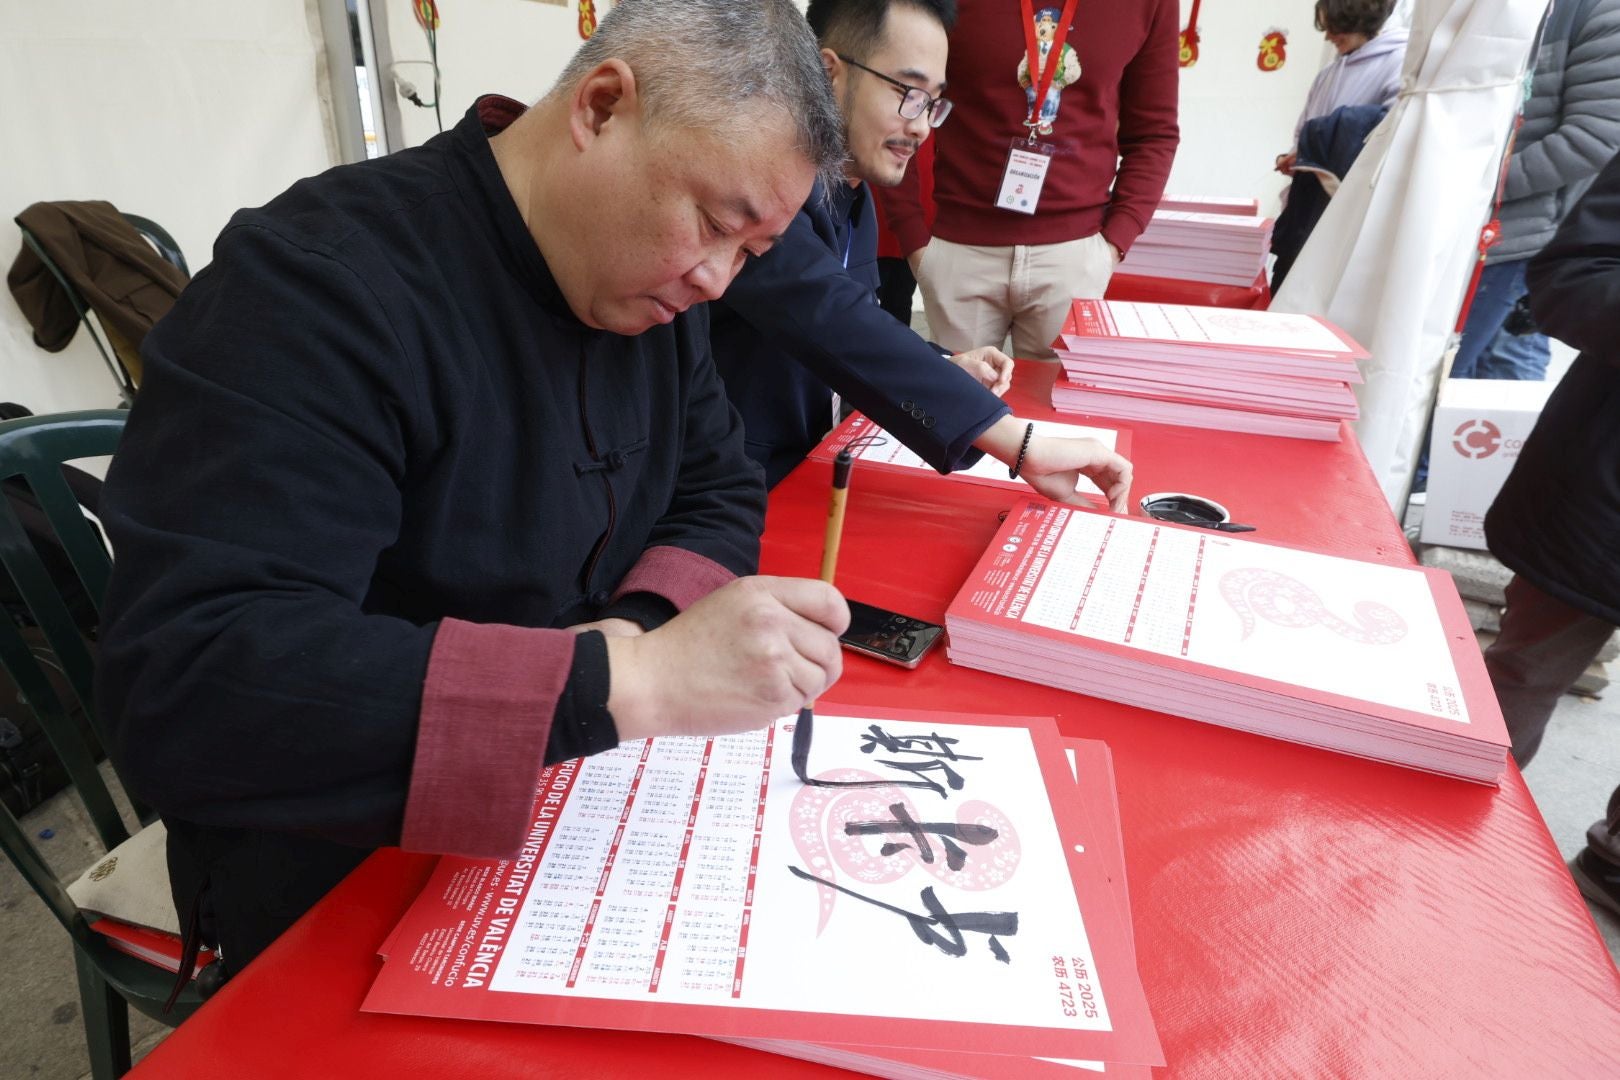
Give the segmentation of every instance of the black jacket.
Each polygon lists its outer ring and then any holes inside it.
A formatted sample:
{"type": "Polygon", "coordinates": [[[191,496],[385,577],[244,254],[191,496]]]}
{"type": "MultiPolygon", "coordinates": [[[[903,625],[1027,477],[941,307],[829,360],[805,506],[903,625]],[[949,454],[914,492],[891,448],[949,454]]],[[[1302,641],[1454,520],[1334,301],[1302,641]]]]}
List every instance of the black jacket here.
{"type": "Polygon", "coordinates": [[[1582,352],[1549,400],[1485,521],[1489,549],[1506,565],[1547,594],[1612,623],[1620,624],[1620,159],[1612,159],[1528,269],[1530,308],[1540,328],[1582,352]]]}
{"type": "Polygon", "coordinates": [[[1355,105],[1341,107],[1327,114],[1308,121],[1301,127],[1296,154],[1295,172],[1287,194],[1286,205],[1275,221],[1270,248],[1277,258],[1273,268],[1270,286],[1273,292],[1279,288],[1328,205],[1331,195],[1323,185],[1321,177],[1325,172],[1340,181],[1347,175],[1373,129],[1380,123],[1389,109],[1384,105],[1355,105]]]}
{"type": "MultiPolygon", "coordinates": [[[[123,779],[169,821],[176,880],[207,873],[228,956],[241,963],[372,847],[399,842],[415,756],[424,682],[440,620],[556,629],[617,612],[610,595],[649,547],[680,547],[742,575],[756,568],[765,494],[709,356],[706,313],[700,308],[633,338],[590,329],[576,320],[511,199],[480,120],[480,102],[457,127],[419,147],[303,180],[261,209],[240,211],[217,240],[213,260],[145,341],[148,378],[106,480],[101,513],[117,553],[105,609],[96,696],[123,779]]],[[[502,665],[532,671],[562,659],[515,651],[502,665]]]]}
{"type": "Polygon", "coordinates": [[[742,416],[748,455],[765,467],[767,484],[774,485],[805,457],[830,429],[832,392],[886,429],[942,473],[974,463],[979,455],[970,444],[1008,410],[993,394],[877,304],[877,220],[867,188],[842,185],[829,196],[818,184],[781,239],[763,258],[750,260],[720,300],[710,305],[714,355],[731,401],[742,416]]]}

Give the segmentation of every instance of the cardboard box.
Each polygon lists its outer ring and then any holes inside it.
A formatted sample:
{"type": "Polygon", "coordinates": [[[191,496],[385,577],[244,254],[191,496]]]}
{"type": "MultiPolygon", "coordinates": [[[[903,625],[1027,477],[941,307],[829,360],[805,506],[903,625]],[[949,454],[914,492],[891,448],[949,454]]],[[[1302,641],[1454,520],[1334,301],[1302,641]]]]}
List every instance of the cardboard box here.
{"type": "Polygon", "coordinates": [[[1420,537],[1423,543],[1485,550],[1484,517],[1513,466],[1555,384],[1547,381],[1475,380],[1447,379],[1442,383],[1434,419],[1429,456],[1428,493],[1420,537]]]}

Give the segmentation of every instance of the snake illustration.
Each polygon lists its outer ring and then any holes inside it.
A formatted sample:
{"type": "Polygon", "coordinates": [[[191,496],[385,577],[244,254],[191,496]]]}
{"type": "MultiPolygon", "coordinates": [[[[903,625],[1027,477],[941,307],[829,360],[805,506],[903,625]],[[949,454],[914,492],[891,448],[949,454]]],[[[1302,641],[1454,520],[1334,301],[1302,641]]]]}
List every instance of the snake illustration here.
{"type": "MultiPolygon", "coordinates": [[[[849,887],[887,884],[918,868],[959,889],[977,892],[996,888],[1011,880],[1021,860],[1020,837],[1005,812],[982,800],[964,800],[947,814],[936,808],[920,813],[901,788],[862,788],[840,792],[837,788],[801,787],[790,807],[790,828],[794,844],[810,874],[829,882],[840,872],[853,880],[849,887]],[[956,824],[989,827],[997,837],[986,844],[960,844],[967,856],[960,870],[949,870],[940,836],[929,834],[933,861],[925,861],[908,835],[868,836],[848,835],[846,825],[894,820],[891,808],[898,803],[915,822],[935,822],[950,819],[956,824]],[[906,845],[888,855],[881,852],[885,844],[906,845]]],[[[838,892],[818,883],[820,898],[817,935],[826,928],[838,892]]],[[[886,779],[860,769],[840,769],[818,777],[830,781],[865,781],[886,779]]]]}
{"type": "Polygon", "coordinates": [[[1330,611],[1316,592],[1300,581],[1279,572],[1256,568],[1240,568],[1228,572],[1220,578],[1220,592],[1241,619],[1243,629],[1241,637],[1246,640],[1254,630],[1256,616],[1280,626],[1302,629],[1320,625],[1349,640],[1368,645],[1389,645],[1403,640],[1409,631],[1406,622],[1397,612],[1383,604],[1368,600],[1357,602],[1353,609],[1354,623],[1349,622],[1330,611]]]}

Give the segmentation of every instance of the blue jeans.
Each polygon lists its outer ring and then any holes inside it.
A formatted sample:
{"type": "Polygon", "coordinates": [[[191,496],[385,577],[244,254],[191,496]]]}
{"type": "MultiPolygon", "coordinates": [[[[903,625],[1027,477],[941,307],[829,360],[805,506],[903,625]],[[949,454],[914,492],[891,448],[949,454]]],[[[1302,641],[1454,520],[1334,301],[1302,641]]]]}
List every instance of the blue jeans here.
{"type": "Polygon", "coordinates": [[[1451,370],[1451,378],[1476,379],[1500,379],[1534,381],[1544,378],[1550,357],[1547,339],[1541,334],[1517,335],[1506,333],[1501,327],[1519,300],[1526,294],[1525,271],[1528,259],[1487,265],[1483,270],[1464,328],[1459,349],[1451,370]]]}

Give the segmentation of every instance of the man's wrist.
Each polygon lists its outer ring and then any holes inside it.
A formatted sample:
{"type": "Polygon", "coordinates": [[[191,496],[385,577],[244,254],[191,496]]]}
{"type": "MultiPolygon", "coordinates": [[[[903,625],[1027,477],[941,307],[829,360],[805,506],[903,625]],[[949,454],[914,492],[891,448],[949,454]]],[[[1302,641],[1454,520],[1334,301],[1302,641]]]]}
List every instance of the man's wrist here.
{"type": "Polygon", "coordinates": [[[1016,459],[1022,446],[1028,422],[1009,412],[990,425],[971,445],[1010,467],[1016,459]]]}
{"type": "Polygon", "coordinates": [[[631,741],[651,736],[656,709],[653,689],[643,670],[643,637],[605,637],[610,690],[607,707],[614,719],[621,741],[631,741]]]}

